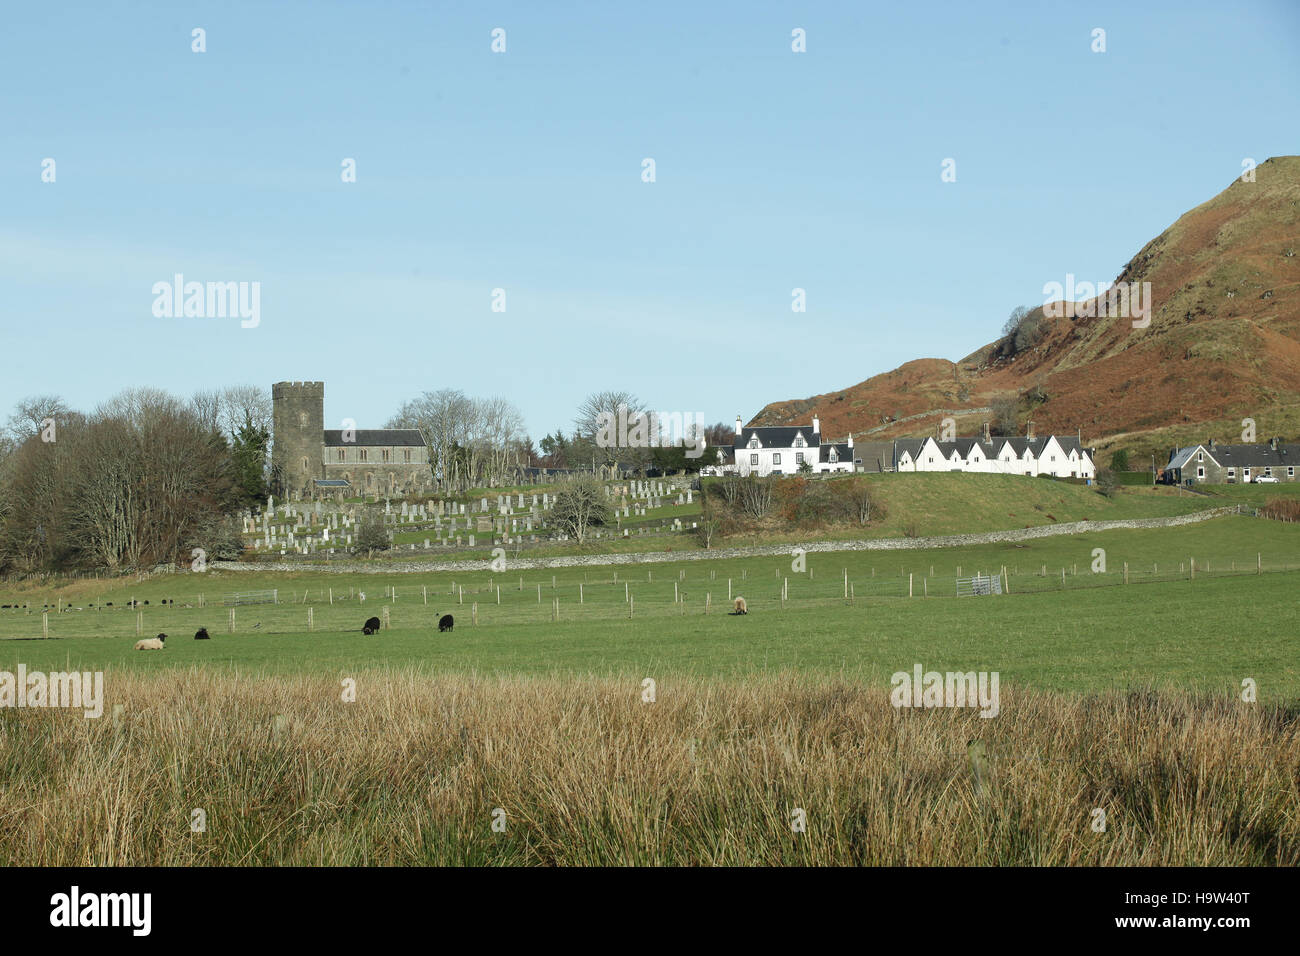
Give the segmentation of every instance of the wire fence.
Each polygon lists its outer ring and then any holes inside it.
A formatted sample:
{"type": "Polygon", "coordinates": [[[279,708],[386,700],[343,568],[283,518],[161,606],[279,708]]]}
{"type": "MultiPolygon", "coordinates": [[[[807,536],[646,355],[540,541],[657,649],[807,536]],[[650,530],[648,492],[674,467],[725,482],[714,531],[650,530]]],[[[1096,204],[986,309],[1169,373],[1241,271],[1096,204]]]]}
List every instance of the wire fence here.
{"type": "Polygon", "coordinates": [[[442,614],[453,614],[458,628],[579,622],[732,613],[734,599],[744,595],[750,611],[794,610],[859,604],[874,600],[958,600],[976,594],[1012,600],[1024,595],[1159,583],[1188,582],[1300,571],[1300,562],[1264,561],[1261,554],[1254,562],[1199,560],[1093,570],[1092,566],[1007,566],[973,569],[965,575],[899,568],[897,575],[882,568],[812,572],[784,573],[782,566],[743,568],[729,577],[715,569],[590,569],[562,575],[535,571],[524,575],[443,575],[432,584],[385,584],[371,578],[363,584],[276,589],[257,593],[271,601],[231,601],[231,594],[181,593],[149,602],[133,596],[70,602],[59,596],[43,602],[32,597],[0,605],[0,639],[119,638],[163,632],[185,639],[202,626],[214,634],[360,633],[365,620],[379,616],[387,628],[435,630],[442,614]]]}

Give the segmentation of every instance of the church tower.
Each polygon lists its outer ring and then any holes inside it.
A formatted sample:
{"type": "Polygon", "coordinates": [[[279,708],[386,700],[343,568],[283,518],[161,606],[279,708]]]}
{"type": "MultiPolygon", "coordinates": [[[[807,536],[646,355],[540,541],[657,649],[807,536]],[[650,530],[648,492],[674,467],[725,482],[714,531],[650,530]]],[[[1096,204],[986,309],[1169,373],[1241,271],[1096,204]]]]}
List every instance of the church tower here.
{"type": "Polygon", "coordinates": [[[323,402],[324,382],[279,382],[272,385],[273,418],[272,472],[280,493],[291,499],[310,497],[312,479],[325,477],[323,456],[324,428],[323,402]]]}

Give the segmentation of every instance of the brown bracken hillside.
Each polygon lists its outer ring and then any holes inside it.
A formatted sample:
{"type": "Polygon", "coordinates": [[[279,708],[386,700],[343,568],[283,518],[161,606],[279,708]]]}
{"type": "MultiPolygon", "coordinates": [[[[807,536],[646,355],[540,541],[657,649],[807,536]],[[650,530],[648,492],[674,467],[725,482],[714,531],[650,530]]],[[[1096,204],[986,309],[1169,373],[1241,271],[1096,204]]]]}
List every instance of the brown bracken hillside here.
{"type": "Polygon", "coordinates": [[[1255,168],[1255,183],[1236,180],[1215,198],[1189,211],[1137,253],[1117,278],[1115,283],[1150,282],[1150,327],[1136,329],[1130,317],[1089,317],[1087,304],[1059,306],[1060,317],[1032,316],[1042,321],[1042,338],[1014,355],[1002,339],[955,363],[941,359],[919,359],[838,392],[769,404],[751,424],[790,424],[820,415],[823,434],[877,439],[932,434],[944,415],[955,415],[961,434],[974,434],[998,398],[1019,395],[1018,423],[1033,419],[1038,432],[1081,433],[1085,443],[1163,457],[1170,445],[1210,438],[1238,441],[1244,417],[1255,420],[1259,438],[1300,433],[1300,156],[1273,157],[1255,168]]]}

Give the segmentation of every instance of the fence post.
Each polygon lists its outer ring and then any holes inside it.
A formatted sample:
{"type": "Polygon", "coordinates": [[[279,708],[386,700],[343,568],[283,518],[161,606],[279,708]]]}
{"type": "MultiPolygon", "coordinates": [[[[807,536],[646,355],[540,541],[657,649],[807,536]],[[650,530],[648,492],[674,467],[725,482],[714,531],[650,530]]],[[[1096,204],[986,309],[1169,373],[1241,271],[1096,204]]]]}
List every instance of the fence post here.
{"type": "MultiPolygon", "coordinates": [[[[42,617],[42,621],[43,637],[48,639],[49,635],[49,623],[48,612],[44,611],[42,617]]],[[[137,628],[137,636],[139,633],[139,628],[137,628]]]]}
{"type": "Polygon", "coordinates": [[[313,612],[314,608],[308,605],[307,612],[307,626],[309,631],[314,631],[314,619],[313,612]]]}
{"type": "Polygon", "coordinates": [[[235,633],[235,608],[233,607],[229,609],[228,620],[228,627],[229,633],[235,633]]]}
{"type": "Polygon", "coordinates": [[[909,598],[913,597],[913,574],[909,572],[908,577],[908,594],[909,598]]]}
{"type": "Polygon", "coordinates": [[[387,630],[390,626],[390,619],[389,606],[383,606],[381,610],[382,627],[387,630]]]}

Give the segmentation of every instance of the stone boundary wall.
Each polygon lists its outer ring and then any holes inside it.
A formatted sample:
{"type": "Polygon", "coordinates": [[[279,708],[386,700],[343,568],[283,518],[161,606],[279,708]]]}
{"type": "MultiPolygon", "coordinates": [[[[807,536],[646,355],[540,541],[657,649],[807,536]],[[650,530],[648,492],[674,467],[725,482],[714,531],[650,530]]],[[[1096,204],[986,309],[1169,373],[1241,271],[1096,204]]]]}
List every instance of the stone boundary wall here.
{"type": "MultiPolygon", "coordinates": [[[[945,536],[816,542],[683,552],[642,552],[507,560],[508,570],[664,563],[780,555],[789,555],[796,547],[810,553],[823,552],[913,550],[1024,541],[1057,536],[1122,529],[1143,529],[1181,526],[1240,512],[1238,506],[1227,506],[1172,517],[1099,521],[1081,521],[1031,528],[945,536]]],[[[383,574],[451,571],[480,573],[488,569],[488,562],[480,559],[471,561],[429,562],[396,561],[375,563],[346,561],[312,564],[296,563],[211,562],[209,568],[233,571],[323,572],[359,574],[383,574]]]]}

